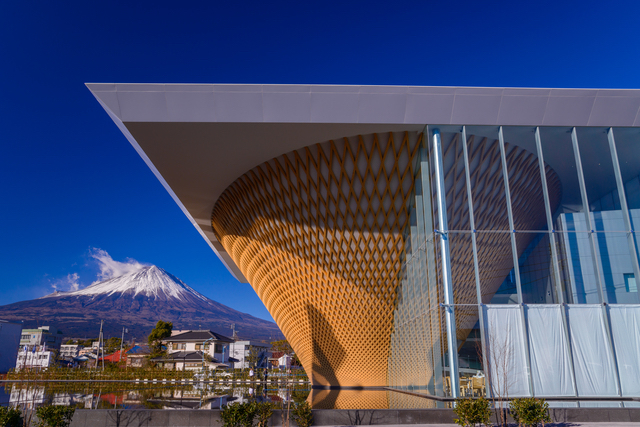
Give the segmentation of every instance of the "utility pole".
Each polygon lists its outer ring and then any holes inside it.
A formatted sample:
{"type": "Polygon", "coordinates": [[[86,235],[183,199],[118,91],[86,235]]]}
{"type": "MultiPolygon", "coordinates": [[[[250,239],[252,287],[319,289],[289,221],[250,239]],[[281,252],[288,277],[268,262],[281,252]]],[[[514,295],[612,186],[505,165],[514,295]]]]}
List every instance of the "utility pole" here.
{"type": "Polygon", "coordinates": [[[120,362],[122,358],[123,346],[124,341],[125,327],[123,327],[121,343],[120,354],[119,358],[119,362],[120,362]]]}
{"type": "Polygon", "coordinates": [[[98,363],[100,355],[101,350],[102,352],[102,369],[104,372],[104,350],[103,329],[103,320],[101,320],[101,324],[100,329],[99,338],[98,355],[97,353],[98,358],[96,362],[96,371],[97,369],[98,363]]]}

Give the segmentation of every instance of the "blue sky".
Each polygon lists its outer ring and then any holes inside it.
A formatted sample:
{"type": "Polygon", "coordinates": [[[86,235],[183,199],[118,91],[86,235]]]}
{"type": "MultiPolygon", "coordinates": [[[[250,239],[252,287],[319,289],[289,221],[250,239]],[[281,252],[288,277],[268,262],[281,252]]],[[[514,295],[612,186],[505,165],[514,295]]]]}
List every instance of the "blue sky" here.
{"type": "Polygon", "coordinates": [[[84,82],[372,84],[417,85],[640,88],[640,2],[557,2],[450,2],[228,2],[96,1],[34,2],[0,1],[0,201],[0,304],[39,297],[70,284],[88,285],[98,278],[99,266],[92,254],[101,249],[118,262],[135,261],[161,266],[206,296],[239,310],[270,320],[268,313],[249,285],[235,282],[86,88],[84,82]]]}

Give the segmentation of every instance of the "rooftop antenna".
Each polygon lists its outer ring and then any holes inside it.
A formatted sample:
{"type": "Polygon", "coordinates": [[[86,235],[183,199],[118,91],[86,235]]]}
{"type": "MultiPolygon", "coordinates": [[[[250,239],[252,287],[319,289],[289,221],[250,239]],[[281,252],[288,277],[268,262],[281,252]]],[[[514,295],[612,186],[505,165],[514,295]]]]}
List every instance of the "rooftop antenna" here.
{"type": "Polygon", "coordinates": [[[237,332],[235,328],[235,323],[232,323],[231,326],[230,326],[233,332],[232,337],[233,340],[236,341],[238,340],[237,332]]]}

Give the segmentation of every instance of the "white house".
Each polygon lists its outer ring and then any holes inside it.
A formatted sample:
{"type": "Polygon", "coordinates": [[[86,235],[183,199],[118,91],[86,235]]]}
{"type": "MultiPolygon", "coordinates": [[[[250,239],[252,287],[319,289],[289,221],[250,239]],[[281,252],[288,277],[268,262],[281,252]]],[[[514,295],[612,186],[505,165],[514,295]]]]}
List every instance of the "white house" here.
{"type": "Polygon", "coordinates": [[[254,341],[236,341],[230,344],[230,357],[233,358],[234,368],[243,369],[251,367],[264,368],[268,366],[268,359],[271,354],[269,351],[270,345],[254,341]]]}
{"type": "Polygon", "coordinates": [[[60,357],[63,358],[72,358],[77,357],[80,355],[80,351],[84,349],[84,346],[77,344],[63,344],[60,348],[60,357]]]}
{"type": "Polygon", "coordinates": [[[53,364],[53,352],[45,350],[44,347],[38,348],[34,351],[25,346],[22,351],[19,352],[16,362],[16,371],[19,371],[24,368],[29,369],[34,369],[45,370],[53,364]]]}

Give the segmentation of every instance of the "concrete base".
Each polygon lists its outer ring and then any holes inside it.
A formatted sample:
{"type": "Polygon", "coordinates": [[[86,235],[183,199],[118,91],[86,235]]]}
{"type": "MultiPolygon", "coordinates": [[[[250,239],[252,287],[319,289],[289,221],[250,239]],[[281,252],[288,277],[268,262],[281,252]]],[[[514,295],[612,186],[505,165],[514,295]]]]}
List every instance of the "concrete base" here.
{"type": "MultiPolygon", "coordinates": [[[[112,409],[84,410],[76,410],[70,427],[222,427],[219,410],[122,410],[112,409]]],[[[451,409],[423,409],[419,410],[399,409],[382,409],[380,410],[313,410],[315,426],[394,425],[433,425],[454,424],[455,415],[451,409]]],[[[575,425],[579,423],[600,423],[605,426],[614,423],[640,423],[640,408],[551,408],[550,415],[553,423],[564,425],[575,425]]],[[[280,410],[274,412],[269,426],[281,426],[285,424],[280,410]]],[[[295,423],[291,421],[289,426],[296,427],[295,423]]]]}

